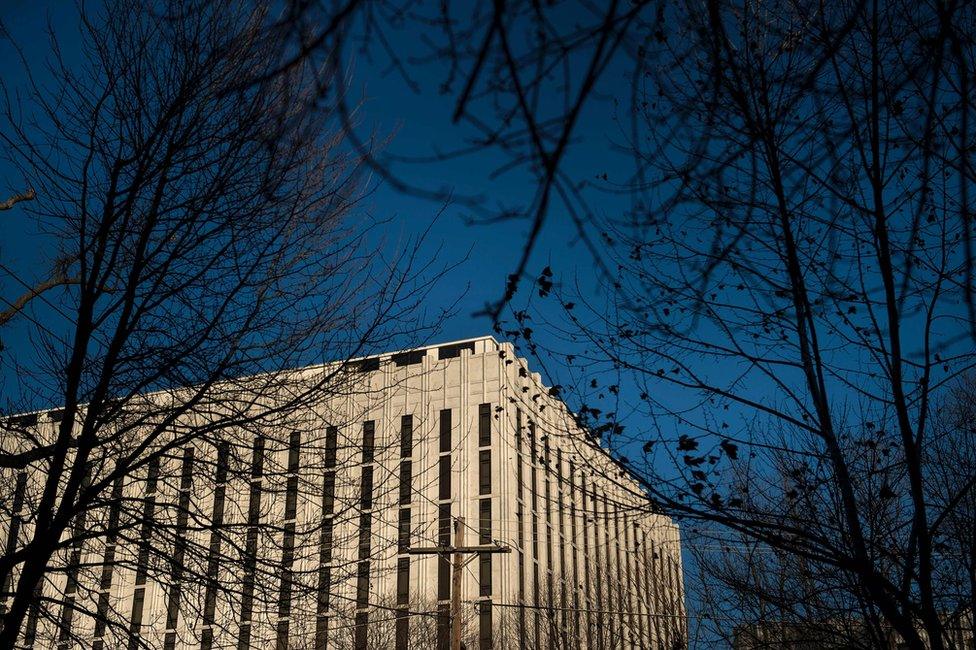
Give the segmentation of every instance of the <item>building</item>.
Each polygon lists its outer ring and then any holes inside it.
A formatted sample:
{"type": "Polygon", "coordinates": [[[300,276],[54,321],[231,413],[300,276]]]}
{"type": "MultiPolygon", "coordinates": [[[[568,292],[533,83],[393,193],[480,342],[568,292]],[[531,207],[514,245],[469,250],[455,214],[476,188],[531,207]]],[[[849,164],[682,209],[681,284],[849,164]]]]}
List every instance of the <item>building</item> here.
{"type": "MultiPolygon", "coordinates": [[[[296,422],[226,440],[183,446],[133,480],[118,484],[106,516],[109,523],[131,516],[132,526],[76,546],[63,559],[66,569],[44,587],[71,602],[58,617],[29,617],[24,642],[33,647],[66,647],[69,639],[81,639],[95,648],[150,646],[162,648],[366,648],[447,647],[451,621],[452,557],[410,553],[420,547],[447,547],[455,543],[510,549],[509,553],[471,553],[460,582],[464,644],[468,648],[685,648],[686,629],[678,529],[669,519],[648,509],[637,483],[580,429],[565,406],[508,344],[484,337],[357,360],[354,366],[356,389],[334,398],[296,422]],[[81,611],[113,613],[124,620],[119,630],[81,611]]],[[[30,529],[25,512],[32,477],[21,472],[3,511],[12,513],[2,531],[10,547],[30,529]]]]}

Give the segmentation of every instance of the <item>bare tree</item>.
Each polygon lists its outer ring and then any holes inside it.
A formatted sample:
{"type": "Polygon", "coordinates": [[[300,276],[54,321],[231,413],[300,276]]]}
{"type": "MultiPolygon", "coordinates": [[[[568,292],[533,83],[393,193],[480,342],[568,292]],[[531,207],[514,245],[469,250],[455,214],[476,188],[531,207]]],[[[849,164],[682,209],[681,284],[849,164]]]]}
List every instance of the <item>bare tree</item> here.
{"type": "MultiPolygon", "coordinates": [[[[292,53],[277,71],[315,60],[334,66],[363,54],[419,92],[426,90],[419,78],[442,72],[436,89],[453,100],[452,120],[468,140],[458,147],[435,147],[429,156],[398,156],[390,152],[373,155],[366,146],[371,137],[358,134],[341,94],[337,104],[350,135],[373,169],[399,190],[435,198],[447,197],[451,189],[419,187],[406,182],[398,171],[411,162],[436,163],[467,155],[502,155],[499,173],[521,170],[537,189],[528,204],[488,208],[475,197],[465,197],[490,220],[526,218],[530,225],[523,252],[501,299],[489,305],[486,312],[498,322],[529,272],[528,262],[553,205],[559,205],[601,272],[612,276],[613,265],[603,259],[603,225],[597,215],[601,194],[587,191],[594,188],[631,196],[640,212],[656,207],[641,193],[659,184],[653,172],[662,150],[673,161],[667,147],[679,137],[678,152],[688,147],[699,157],[721,159],[709,134],[689,134],[687,117],[705,125],[712,116],[724,76],[746,72],[743,63],[728,68],[729,57],[744,54],[737,41],[764,27],[754,20],[729,23],[728,15],[746,16],[749,11],[778,20],[779,49],[751,50],[750,65],[795,66],[794,92],[784,101],[798,122],[808,122],[831,105],[797,101],[824,91],[823,74],[844,73],[844,65],[859,67],[862,62],[836,58],[847,47],[866,54],[863,27],[855,17],[872,6],[862,1],[836,8],[817,3],[752,6],[749,2],[666,3],[649,1],[594,3],[569,0],[544,4],[520,0],[479,3],[366,2],[353,0],[341,3],[300,2],[265,23],[268,30],[292,40],[292,53]],[[574,144],[588,118],[601,120],[616,136],[610,148],[625,152],[635,147],[630,178],[610,181],[605,170],[586,167],[582,175],[573,171],[574,144]],[[407,57],[390,43],[403,32],[422,34],[417,51],[407,57]],[[818,58],[815,62],[809,37],[819,34],[818,58]],[[809,55],[806,69],[796,69],[801,54],[809,55]],[[652,91],[648,81],[661,74],[652,91]]],[[[914,115],[901,95],[887,97],[903,122],[913,119],[912,148],[933,162],[927,174],[942,166],[952,171],[960,200],[950,213],[965,238],[963,295],[970,319],[976,321],[971,213],[970,106],[972,29],[967,3],[934,1],[921,4],[887,3],[878,8],[879,27],[901,29],[906,40],[879,42],[878,70],[888,89],[913,96],[928,107],[914,115]]],[[[667,180],[682,180],[682,169],[671,169],[667,180]]],[[[930,176],[917,185],[936,191],[930,176]]],[[[850,100],[866,100],[866,95],[849,95],[850,100]]]]}
{"type": "MultiPolygon", "coordinates": [[[[972,221],[973,14],[971,4],[952,2],[713,2],[587,4],[572,14],[568,3],[496,2],[469,12],[445,2],[431,13],[357,2],[304,5],[301,47],[289,65],[317,52],[342,55],[362,24],[365,47],[384,48],[386,31],[419,16],[428,33],[441,34],[428,60],[446,63],[445,89],[456,97],[455,120],[465,119],[485,134],[462,152],[502,151],[509,167],[523,167],[538,184],[532,202],[492,216],[530,215],[530,236],[502,297],[485,311],[500,322],[525,276],[531,252],[556,196],[603,274],[603,303],[546,267],[536,281],[541,298],[558,296],[565,318],[539,322],[550,310],[533,303],[497,326],[536,351],[541,329],[568,340],[564,349],[550,337],[548,351],[578,369],[581,418],[628,455],[643,445],[646,457],[635,463],[658,502],[671,511],[722,524],[730,533],[786,553],[790,565],[801,559],[831,567],[861,610],[894,629],[912,647],[948,645],[943,615],[971,602],[971,594],[942,588],[955,568],[943,550],[948,522],[973,487],[971,475],[951,475],[950,497],[933,502],[931,475],[946,471],[930,454],[932,406],[956,376],[972,367],[971,339],[976,331],[972,221]],[[614,94],[619,146],[634,160],[629,179],[602,187],[631,197],[631,213],[601,220],[583,188],[594,181],[570,175],[564,163],[586,106],[591,105],[608,70],[631,79],[627,92],[614,94]],[[635,406],[651,417],[659,430],[625,435],[615,415],[635,406]]],[[[370,164],[403,190],[418,191],[397,181],[394,158],[370,157],[370,164]]],[[[392,67],[410,80],[411,66],[393,54],[392,67]]]]}
{"type": "Polygon", "coordinates": [[[23,192],[15,194],[4,201],[0,202],[0,211],[4,211],[11,210],[19,202],[33,200],[36,195],[33,189],[29,189],[23,192]]]}
{"type": "Polygon", "coordinates": [[[528,272],[528,263],[554,204],[572,218],[578,234],[599,263],[599,240],[594,240],[589,211],[582,189],[591,177],[578,178],[567,172],[567,163],[585,117],[596,107],[607,72],[642,63],[647,44],[662,38],[665,2],[644,0],[596,4],[573,0],[545,4],[524,0],[478,3],[366,2],[351,0],[338,4],[318,2],[292,3],[293,11],[268,24],[270,30],[286,33],[295,40],[294,55],[285,66],[326,58],[336,70],[363,54],[392,74],[398,75],[414,93],[425,90],[420,78],[437,77],[438,96],[448,95],[453,105],[452,126],[462,126],[463,143],[436,144],[429,153],[402,155],[369,151],[370,135],[359,133],[344,95],[337,96],[337,106],[349,137],[371,166],[390,186],[400,191],[436,200],[448,197],[473,209],[480,223],[490,224],[509,219],[524,219],[530,224],[518,263],[510,274],[502,296],[486,304],[485,314],[498,323],[528,272]],[[498,174],[521,172],[534,189],[527,204],[487,205],[484,195],[460,196],[450,188],[421,185],[405,180],[404,167],[412,163],[446,163],[467,156],[501,156],[498,174]],[[422,33],[418,50],[407,56],[391,45],[396,35],[422,33]]]}
{"type": "MultiPolygon", "coordinates": [[[[875,608],[850,575],[822,562],[765,544],[740,534],[731,536],[726,530],[701,535],[691,546],[695,554],[704,605],[703,614],[721,619],[721,626],[715,626],[735,647],[750,648],[779,647],[821,647],[854,648],[896,647],[901,638],[875,608]]],[[[953,386],[938,405],[927,452],[932,460],[925,467],[931,502],[947,514],[937,553],[945,564],[939,583],[944,602],[956,605],[939,612],[949,646],[964,648],[973,643],[972,603],[973,551],[973,492],[960,489],[960,477],[973,477],[973,431],[976,413],[973,407],[973,383],[971,375],[953,386]]],[[[880,508],[872,519],[872,526],[894,538],[898,522],[880,508]]],[[[901,468],[876,464],[871,471],[882,477],[881,482],[893,482],[901,468]]],[[[794,474],[785,471],[779,478],[783,484],[792,484],[794,474]]],[[[816,521],[818,513],[807,512],[803,516],[810,521],[816,521]]]]}
{"type": "MultiPolygon", "coordinates": [[[[789,569],[791,585],[805,585],[796,608],[836,607],[900,636],[910,648],[953,646],[946,618],[972,605],[972,586],[960,588],[958,556],[966,547],[945,525],[956,516],[973,523],[962,508],[975,479],[964,466],[948,475],[946,459],[934,453],[933,415],[949,386],[972,367],[969,202],[971,131],[968,80],[972,72],[971,7],[909,3],[712,3],[700,12],[690,5],[676,8],[666,40],[656,48],[667,53],[666,65],[650,58],[634,82],[642,102],[632,116],[630,146],[638,166],[633,213],[604,221],[601,250],[612,273],[598,302],[546,268],[536,284],[542,297],[556,296],[563,311],[547,325],[567,340],[563,359],[577,370],[582,417],[645,479],[646,488],[668,511],[720,526],[727,541],[771,549],[755,567],[789,569]],[[640,432],[626,431],[617,414],[637,409],[648,417],[640,432]],[[825,583],[840,591],[817,597],[825,583]]],[[[523,312],[516,321],[531,348],[536,341],[523,312]]],[[[546,328],[535,309],[535,331],[546,328]]]]}
{"type": "MultiPolygon", "coordinates": [[[[32,288],[15,300],[10,302],[9,306],[0,313],[0,326],[4,325],[20,312],[29,302],[45,291],[61,284],[51,280],[32,288]]],[[[29,189],[23,192],[17,193],[4,201],[0,202],[0,211],[6,211],[11,210],[19,203],[32,200],[37,196],[33,189],[29,189]]]]}
{"type": "MultiPolygon", "coordinates": [[[[286,40],[263,29],[272,7],[189,1],[159,5],[133,0],[95,10],[81,8],[83,63],[74,67],[55,54],[53,86],[32,85],[26,103],[5,103],[4,150],[38,195],[26,208],[58,247],[47,252],[71,282],[38,297],[59,316],[44,320],[19,310],[31,322],[33,349],[22,351],[21,394],[6,396],[8,413],[57,404],[59,409],[5,418],[0,454],[6,546],[0,560],[3,608],[0,647],[11,648],[21,639],[30,644],[40,620],[54,623],[59,645],[70,645],[83,617],[101,644],[117,638],[142,646],[134,611],[116,612],[106,596],[118,568],[170,585],[198,581],[201,602],[170,588],[170,606],[207,612],[215,589],[230,603],[279,601],[267,576],[291,576],[282,555],[288,526],[269,519],[272,498],[247,504],[247,483],[295,475],[289,454],[300,431],[304,464],[328,462],[327,425],[342,424],[341,416],[316,408],[326,397],[367,390],[345,359],[366,354],[401,334],[421,338],[426,330],[413,311],[430,286],[412,246],[390,251],[352,211],[363,192],[360,161],[328,125],[331,114],[319,107],[331,79],[305,63],[277,70],[290,53],[286,40]],[[203,504],[227,501],[226,526],[203,504]],[[254,552],[259,540],[280,550],[263,559],[254,552]],[[222,566],[218,585],[212,572],[215,559],[222,566]],[[336,360],[301,372],[293,369],[336,360]]],[[[305,580],[294,570],[294,592],[318,588],[312,575],[305,580]]],[[[322,520],[292,534],[317,537],[322,520]]]]}

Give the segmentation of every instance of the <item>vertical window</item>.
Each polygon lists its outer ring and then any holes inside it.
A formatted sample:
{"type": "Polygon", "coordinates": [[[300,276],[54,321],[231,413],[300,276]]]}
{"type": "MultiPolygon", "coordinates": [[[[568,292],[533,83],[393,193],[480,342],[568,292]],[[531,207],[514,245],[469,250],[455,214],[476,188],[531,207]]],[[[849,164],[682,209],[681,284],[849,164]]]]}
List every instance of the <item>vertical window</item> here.
{"type": "MultiPolygon", "coordinates": [[[[361,511],[359,521],[359,536],[358,555],[359,559],[357,580],[356,601],[358,608],[368,607],[369,599],[371,541],[371,533],[372,515],[369,511],[373,504],[373,466],[375,438],[375,422],[370,420],[362,423],[362,443],[361,494],[361,511]]],[[[356,616],[356,646],[365,648],[366,627],[360,624],[360,616],[365,621],[365,612],[359,612],[356,616]]]]}
{"type": "MultiPolygon", "coordinates": [[[[491,602],[481,602],[479,606],[479,648],[485,650],[491,648],[492,642],[491,617],[491,602]]],[[[479,596],[489,598],[492,594],[492,553],[479,553],[479,596]]],[[[484,498],[479,500],[479,544],[490,544],[492,537],[491,498],[484,498]]],[[[492,490],[491,471],[491,450],[484,449],[479,452],[479,494],[484,495],[490,494],[492,490]]],[[[491,405],[487,403],[479,405],[478,433],[479,446],[486,447],[491,446],[491,405]]]]}
{"type": "Polygon", "coordinates": [[[140,644],[138,635],[141,630],[149,556],[149,548],[152,522],[154,518],[155,502],[159,471],[159,460],[155,456],[150,462],[149,466],[142,512],[142,524],[140,528],[140,548],[138,553],[135,580],[136,588],[134,592],[130,621],[130,640],[128,645],[130,649],[138,648],[140,644]]]}
{"type": "Polygon", "coordinates": [[[631,533],[633,546],[632,573],[634,582],[635,598],[637,605],[639,633],[641,643],[645,643],[646,639],[645,632],[645,620],[648,613],[647,606],[647,596],[648,592],[647,587],[643,582],[644,577],[642,556],[643,552],[642,545],[640,539],[640,531],[638,522],[636,520],[632,522],[633,529],[631,533]]]}
{"type": "MultiPolygon", "coordinates": [[[[545,579],[546,585],[546,602],[555,608],[556,600],[554,596],[553,549],[552,505],[551,480],[552,469],[549,437],[544,434],[541,438],[543,445],[543,457],[541,461],[543,477],[544,493],[543,499],[545,518],[545,539],[546,561],[545,579]]],[[[555,645],[557,624],[556,617],[558,610],[554,608],[553,615],[548,617],[549,643],[555,645]]]]}
{"type": "Polygon", "coordinates": [[[518,503],[516,510],[517,538],[517,542],[520,549],[524,549],[524,518],[523,507],[521,503],[518,503]]]}
{"type": "MultiPolygon", "coordinates": [[[[317,614],[316,621],[315,644],[314,646],[315,650],[326,650],[328,642],[329,620],[327,614],[317,614]]],[[[320,593],[320,601],[322,597],[320,593]]]]}
{"type": "Polygon", "coordinates": [[[371,513],[366,512],[360,514],[359,523],[359,560],[365,561],[371,556],[371,513]]]}
{"type": "Polygon", "coordinates": [[[292,522],[285,525],[282,554],[282,567],[281,580],[279,589],[278,608],[278,616],[282,618],[287,618],[290,614],[291,594],[292,569],[294,558],[294,548],[295,524],[292,522]]]}
{"type": "Polygon", "coordinates": [[[375,437],[375,425],[373,420],[363,422],[362,460],[362,463],[369,463],[373,462],[375,437]]]}
{"type": "Polygon", "coordinates": [[[318,586],[316,648],[324,649],[326,645],[328,628],[328,613],[330,604],[331,582],[331,570],[333,519],[329,518],[323,522],[320,539],[319,585],[318,586]]]}
{"type": "Polygon", "coordinates": [[[322,494],[321,524],[319,550],[318,591],[316,611],[315,650],[324,650],[328,647],[329,613],[331,598],[332,574],[331,570],[333,531],[334,521],[332,517],[334,510],[335,485],[336,479],[335,472],[338,441],[338,428],[329,425],[326,429],[322,494]]]}
{"type": "Polygon", "coordinates": [[[210,543],[208,553],[206,587],[204,600],[203,621],[203,629],[201,637],[201,650],[211,650],[213,643],[213,625],[215,621],[217,591],[219,584],[219,577],[221,552],[221,530],[223,526],[228,466],[228,460],[230,452],[228,443],[223,442],[218,446],[214,498],[211,519],[210,543]]]}
{"type": "MultiPolygon", "coordinates": [[[[522,550],[518,550],[518,600],[519,604],[525,604],[525,569],[524,554],[522,550]]],[[[520,642],[520,647],[524,648],[526,644],[526,630],[525,607],[518,607],[518,626],[520,642]]]]}
{"type": "MultiPolygon", "coordinates": [[[[524,602],[524,588],[525,580],[524,555],[521,550],[518,553],[518,575],[519,597],[519,603],[524,602]]],[[[524,623],[523,617],[520,616],[520,621],[523,625],[524,623]]]]}
{"type": "Polygon", "coordinates": [[[250,646],[250,623],[253,611],[253,603],[255,584],[256,561],[258,549],[258,538],[261,509],[262,485],[265,439],[260,436],[255,439],[252,453],[250,494],[249,499],[248,519],[244,555],[244,574],[241,604],[241,625],[238,640],[238,650],[244,650],[250,646]]]}
{"type": "Polygon", "coordinates": [[[357,612],[355,618],[354,641],[354,650],[367,650],[368,646],[368,632],[369,624],[367,612],[357,612]]]}
{"type": "Polygon", "coordinates": [[[560,579],[561,631],[564,648],[569,645],[568,637],[569,631],[568,617],[569,611],[567,596],[567,579],[570,573],[567,569],[566,556],[565,515],[564,491],[562,468],[563,458],[561,449],[556,449],[555,473],[557,497],[557,525],[559,549],[558,548],[560,579]]]}
{"type": "Polygon", "coordinates": [[[542,648],[542,641],[541,629],[542,615],[539,607],[540,603],[540,583],[539,566],[536,561],[533,565],[533,604],[535,605],[534,612],[534,630],[535,648],[542,648]]]}
{"type": "Polygon", "coordinates": [[[403,415],[401,418],[401,435],[400,439],[401,449],[401,457],[406,458],[411,457],[413,453],[413,443],[412,439],[413,423],[413,415],[403,415]]]}
{"type": "Polygon", "coordinates": [[[522,454],[522,415],[520,409],[516,409],[516,429],[515,434],[516,456],[516,464],[517,472],[516,476],[517,494],[517,498],[521,499],[523,495],[523,469],[521,460],[522,454]]]}
{"type": "Polygon", "coordinates": [[[409,575],[409,558],[398,558],[397,569],[397,592],[396,601],[398,605],[406,605],[409,601],[409,584],[410,580],[409,575]]]}
{"type": "MultiPolygon", "coordinates": [[[[645,590],[647,601],[647,607],[652,613],[657,614],[661,612],[658,602],[656,593],[657,581],[654,573],[653,550],[653,542],[650,541],[646,530],[642,530],[640,534],[642,541],[642,557],[641,557],[643,569],[645,590]]],[[[648,618],[648,633],[651,638],[657,638],[659,635],[660,622],[655,615],[648,618]]]]}
{"type": "MultiPolygon", "coordinates": [[[[359,558],[356,602],[358,607],[363,608],[368,606],[369,600],[371,536],[372,513],[368,511],[373,507],[373,465],[375,446],[375,423],[371,420],[363,422],[361,486],[361,510],[359,525],[359,558]]],[[[366,649],[367,623],[367,613],[358,611],[356,618],[355,643],[357,648],[366,649]]]]}
{"type": "Polygon", "coordinates": [[[440,411],[440,452],[450,452],[452,448],[452,415],[450,409],[444,409],[440,411]]]}
{"type": "MultiPolygon", "coordinates": [[[[624,614],[626,610],[626,602],[623,566],[621,554],[620,542],[619,517],[619,508],[615,502],[612,512],[608,507],[608,514],[612,519],[612,528],[614,552],[614,562],[616,565],[616,599],[614,605],[619,613],[614,618],[618,631],[617,637],[623,644],[625,627],[624,614]]],[[[608,532],[610,528],[608,524],[608,532]]]]}
{"type": "Polygon", "coordinates": [[[323,489],[322,512],[323,516],[331,515],[334,510],[335,472],[326,472],[323,476],[323,489]]]}
{"type": "Polygon", "coordinates": [[[373,465],[362,466],[361,479],[361,507],[368,510],[372,508],[373,490],[373,465]]]}
{"type": "Polygon", "coordinates": [[[324,460],[325,468],[328,469],[334,468],[336,464],[337,446],[337,427],[329,426],[326,431],[325,455],[324,460]]]}
{"type": "Polygon", "coordinates": [[[283,619],[278,622],[277,631],[276,650],[287,650],[288,646],[289,630],[289,623],[288,619],[283,619]]]}
{"type": "MultiPolygon", "coordinates": [[[[451,573],[450,558],[449,554],[443,554],[438,556],[438,600],[445,600],[450,598],[450,587],[451,573]]],[[[444,547],[450,546],[451,542],[451,504],[443,504],[439,506],[438,531],[438,545],[444,547]]]]}
{"type": "MultiPolygon", "coordinates": [[[[409,600],[409,557],[404,557],[397,560],[397,592],[396,603],[399,609],[395,612],[395,650],[408,650],[410,616],[408,612],[409,600]]],[[[405,506],[410,504],[412,491],[412,463],[410,459],[413,453],[413,418],[410,414],[401,416],[400,441],[400,466],[399,505],[405,506]]],[[[398,535],[398,552],[403,553],[408,552],[411,542],[411,511],[407,506],[399,510],[398,535]]]]}
{"type": "Polygon", "coordinates": [[[399,500],[399,505],[405,505],[410,504],[412,491],[412,462],[409,460],[402,460],[400,464],[399,500]]]}
{"type": "Polygon", "coordinates": [[[407,610],[401,609],[396,612],[395,617],[395,650],[408,650],[409,634],[409,614],[407,610]]]}
{"type": "Polygon", "coordinates": [[[252,452],[251,479],[257,479],[263,477],[263,466],[265,446],[265,440],[263,436],[259,436],[255,440],[252,452]]]}
{"type": "MultiPolygon", "coordinates": [[[[82,535],[86,525],[86,513],[81,513],[74,518],[73,531],[74,540],[71,544],[71,554],[67,567],[67,582],[64,592],[66,598],[62,606],[58,650],[66,650],[70,641],[72,620],[74,613],[75,592],[78,586],[78,574],[80,567],[82,548],[82,535]]],[[[89,470],[86,466],[86,475],[89,470]]]]}
{"type": "Polygon", "coordinates": [[[533,590],[533,622],[535,647],[542,647],[541,626],[542,614],[539,608],[541,604],[539,565],[539,530],[538,507],[538,462],[536,429],[534,421],[528,420],[528,434],[530,457],[530,494],[531,516],[533,590]]]}
{"type": "Polygon", "coordinates": [[[291,520],[295,519],[297,512],[298,484],[298,477],[300,453],[300,433],[297,431],[293,431],[290,436],[289,447],[288,466],[287,471],[289,475],[287,481],[286,491],[285,520],[291,520]]]}
{"type": "MultiPolygon", "coordinates": [[[[521,409],[516,408],[515,442],[516,448],[516,514],[518,549],[518,604],[525,604],[525,574],[524,531],[524,511],[523,494],[524,490],[522,452],[522,416],[521,409]]],[[[519,647],[524,649],[527,645],[526,616],[525,607],[518,607],[518,625],[519,647]]]]}
{"type": "Polygon", "coordinates": [[[479,452],[479,494],[485,495],[491,493],[491,450],[483,450],[479,452]]]}
{"type": "Polygon", "coordinates": [[[535,433],[535,423],[530,421],[528,430],[530,453],[530,485],[531,507],[533,512],[533,516],[535,516],[537,509],[537,451],[535,433]]]}
{"type": "Polygon", "coordinates": [[[286,492],[285,519],[282,548],[281,571],[278,598],[278,611],[277,646],[278,650],[287,650],[290,627],[290,616],[292,592],[295,534],[297,507],[301,437],[299,431],[292,431],[289,439],[288,474],[286,492]]]}
{"type": "Polygon", "coordinates": [[[369,592],[369,562],[358,562],[357,589],[357,594],[356,598],[357,606],[362,607],[368,606],[369,592]]]}
{"type": "Polygon", "coordinates": [[[438,537],[438,544],[442,546],[449,546],[451,543],[451,508],[450,504],[441,504],[439,508],[438,537]]]}
{"type": "Polygon", "coordinates": [[[300,431],[292,431],[290,434],[288,464],[288,473],[296,473],[299,468],[300,446],[300,431]]]}
{"type": "Polygon", "coordinates": [[[285,520],[295,520],[297,512],[297,505],[298,487],[299,479],[297,475],[293,475],[288,477],[287,481],[286,494],[285,515],[284,516],[285,520]]]}
{"type": "Polygon", "coordinates": [[[484,602],[479,604],[479,650],[491,650],[493,644],[492,631],[492,606],[490,602],[484,602]]]}
{"type": "Polygon", "coordinates": [[[451,499],[451,459],[449,455],[440,456],[439,463],[439,499],[451,499]]]}
{"type": "Polygon", "coordinates": [[[581,621],[581,605],[580,592],[581,586],[579,572],[578,528],[577,517],[577,495],[575,481],[575,468],[572,462],[568,462],[568,496],[570,500],[570,533],[572,560],[572,577],[574,612],[574,631],[576,639],[581,639],[580,625],[581,621]]]}
{"type": "Polygon", "coordinates": [[[448,600],[451,596],[450,590],[451,576],[451,572],[450,559],[448,554],[438,555],[438,600],[448,600]]]}
{"type": "MultiPolygon", "coordinates": [[[[122,506],[123,487],[121,478],[117,478],[113,484],[108,523],[108,533],[106,537],[96,612],[97,616],[94,628],[95,639],[92,645],[92,650],[102,650],[104,643],[103,638],[106,628],[106,619],[109,609],[115,559],[117,532],[122,506]]],[[[18,476],[12,511],[11,534],[16,539],[16,532],[14,528],[18,523],[18,516],[23,500],[23,488],[20,476],[18,476]]],[[[0,599],[2,599],[6,589],[0,590],[0,599]]],[[[2,601],[0,601],[0,614],[3,613],[2,601]]]]}
{"type": "MultiPolygon", "coordinates": [[[[21,472],[17,475],[11,514],[11,521],[8,533],[7,548],[7,553],[13,553],[17,545],[19,532],[19,528],[22,522],[21,512],[24,503],[27,479],[27,472],[21,472]]],[[[5,596],[9,584],[10,574],[5,577],[2,591],[5,596]]]]}
{"type": "Polygon", "coordinates": [[[533,514],[532,517],[532,547],[533,557],[536,562],[538,561],[538,554],[539,532],[538,520],[537,516],[533,514]]]}
{"type": "MultiPolygon", "coordinates": [[[[669,554],[667,557],[668,573],[670,577],[668,593],[670,598],[669,608],[677,614],[681,615],[681,607],[679,597],[677,565],[673,555],[669,554]]],[[[681,619],[677,616],[671,618],[676,639],[680,633],[681,619]]]]}
{"type": "MultiPolygon", "coordinates": [[[[584,522],[582,529],[582,543],[583,575],[582,588],[584,601],[586,605],[585,609],[586,625],[586,637],[588,646],[593,646],[593,623],[591,591],[590,557],[589,542],[591,527],[584,522]]],[[[587,517],[587,506],[586,483],[585,479],[581,473],[579,485],[581,508],[581,515],[586,521],[587,517]]]]}
{"type": "MultiPolygon", "coordinates": [[[[606,584],[606,604],[607,608],[613,610],[615,603],[615,599],[613,591],[615,586],[609,578],[613,573],[612,559],[611,554],[610,515],[608,499],[605,492],[602,495],[603,530],[604,534],[603,545],[604,543],[604,552],[603,559],[605,563],[604,568],[606,572],[607,579],[606,584]]],[[[618,639],[617,616],[612,613],[608,614],[609,623],[608,627],[611,640],[614,642],[618,639]]]]}
{"type": "Polygon", "coordinates": [[[639,577],[636,572],[636,540],[633,533],[631,522],[626,515],[623,515],[623,526],[625,573],[628,603],[628,610],[630,614],[630,624],[632,629],[636,626],[638,633],[638,640],[642,641],[644,636],[643,627],[643,617],[640,613],[639,591],[635,593],[639,587],[639,577]]]}
{"type": "Polygon", "coordinates": [[[480,596],[490,596],[492,592],[492,577],[491,573],[492,565],[492,553],[479,553],[479,570],[480,592],[480,596]]]}
{"type": "Polygon", "coordinates": [[[478,424],[479,446],[490,446],[491,442],[491,406],[488,402],[479,406],[479,417],[478,424]]]}
{"type": "Polygon", "coordinates": [[[523,497],[523,466],[521,454],[521,450],[519,448],[516,458],[516,477],[517,497],[520,501],[523,497]]]}
{"type": "MultiPolygon", "coordinates": [[[[133,595],[133,613],[131,621],[131,627],[137,630],[141,627],[145,594],[145,588],[141,589],[137,589],[133,595]]],[[[139,645],[137,641],[135,645],[139,645]]]]}
{"type": "Polygon", "coordinates": [[[551,451],[548,437],[544,437],[544,458],[543,462],[544,482],[544,494],[546,530],[547,569],[549,576],[549,585],[550,597],[552,592],[553,548],[552,509],[551,480],[551,451]]]}
{"type": "Polygon", "coordinates": [[[492,538],[491,531],[491,499],[481,499],[479,502],[479,544],[489,544],[492,538]]]}
{"type": "Polygon", "coordinates": [[[398,532],[398,551],[405,552],[409,549],[411,541],[411,509],[401,509],[399,513],[398,532]]]}
{"type": "MultiPolygon", "coordinates": [[[[71,553],[67,568],[67,582],[64,590],[65,600],[62,607],[58,645],[59,650],[68,648],[71,638],[71,629],[75,608],[75,597],[79,584],[79,573],[81,566],[81,559],[83,548],[83,535],[87,525],[87,512],[82,512],[74,518],[74,523],[72,532],[74,540],[71,545],[71,553]]],[[[84,488],[90,484],[90,465],[85,468],[84,488]]]]}
{"type": "MultiPolygon", "coordinates": [[[[591,482],[591,502],[593,522],[593,542],[592,546],[593,550],[594,573],[598,574],[601,572],[600,564],[601,546],[606,552],[607,546],[601,543],[599,536],[601,522],[598,509],[599,503],[595,485],[591,482]]],[[[598,635],[604,634],[603,593],[605,585],[598,581],[593,583],[593,588],[595,596],[596,608],[596,614],[594,631],[598,635]]]]}
{"type": "Polygon", "coordinates": [[[450,650],[451,617],[449,604],[439,604],[437,611],[437,650],[450,650]]]}
{"type": "Polygon", "coordinates": [[[178,620],[182,593],[183,564],[187,543],[185,534],[188,521],[192,483],[194,452],[193,447],[189,447],[184,450],[181,472],[181,481],[179,491],[177,519],[175,538],[174,552],[171,558],[170,581],[167,606],[166,631],[164,642],[164,649],[169,650],[175,649],[176,639],[176,628],[178,620]]]}

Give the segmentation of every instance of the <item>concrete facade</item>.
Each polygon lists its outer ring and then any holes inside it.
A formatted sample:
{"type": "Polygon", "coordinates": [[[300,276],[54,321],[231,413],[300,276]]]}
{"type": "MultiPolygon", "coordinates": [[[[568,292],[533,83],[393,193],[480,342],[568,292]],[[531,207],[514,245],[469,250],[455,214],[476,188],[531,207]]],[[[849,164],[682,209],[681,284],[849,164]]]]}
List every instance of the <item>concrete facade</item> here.
{"type": "MultiPolygon", "coordinates": [[[[126,619],[121,634],[82,614],[29,621],[29,646],[64,647],[64,626],[96,648],[134,646],[134,640],[159,648],[389,648],[446,646],[451,583],[449,558],[408,554],[408,548],[453,544],[457,519],[463,518],[464,545],[495,544],[511,548],[511,553],[472,555],[461,580],[465,645],[469,648],[686,648],[679,532],[668,518],[649,511],[635,482],[581,431],[565,407],[508,344],[486,337],[362,359],[355,370],[358,388],[268,435],[249,433],[219,444],[186,446],[137,479],[119,485],[117,496],[132,497],[132,513],[168,522],[163,534],[136,524],[125,534],[96,539],[70,550],[61,561],[84,568],[53,577],[44,589],[73,599],[81,611],[112,611],[126,619]],[[167,548],[166,554],[180,561],[152,565],[140,548],[147,544],[167,548]]],[[[30,532],[27,517],[12,528],[8,517],[1,534],[8,545],[30,532]]],[[[6,510],[15,516],[25,508],[13,495],[6,510]]]]}

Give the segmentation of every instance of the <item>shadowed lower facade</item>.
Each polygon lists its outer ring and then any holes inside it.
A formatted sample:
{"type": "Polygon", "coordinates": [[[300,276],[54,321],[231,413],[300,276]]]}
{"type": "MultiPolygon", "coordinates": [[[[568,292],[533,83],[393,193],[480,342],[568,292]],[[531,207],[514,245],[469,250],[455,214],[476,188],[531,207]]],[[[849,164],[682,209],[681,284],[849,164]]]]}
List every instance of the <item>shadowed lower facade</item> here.
{"type": "MultiPolygon", "coordinates": [[[[349,365],[349,389],[328,399],[311,412],[173,448],[134,477],[118,481],[106,499],[72,524],[76,534],[97,523],[104,533],[87,540],[82,533],[56,556],[62,568],[44,583],[37,598],[58,597],[57,609],[33,608],[21,637],[25,646],[59,648],[380,648],[449,647],[452,591],[451,556],[411,554],[417,547],[494,546],[509,553],[470,553],[460,579],[462,635],[466,648],[674,648],[687,646],[679,532],[668,518],[650,511],[636,482],[589,439],[564,406],[508,344],[484,337],[442,345],[369,357],[349,365]]],[[[13,489],[4,498],[2,537],[9,550],[31,534],[32,467],[6,476],[13,489]]],[[[52,413],[31,414],[39,431],[51,426],[52,413]]],[[[320,366],[295,373],[324,372],[320,366]]]]}

